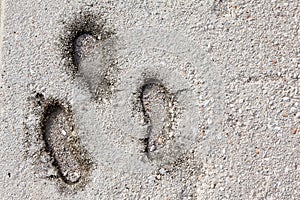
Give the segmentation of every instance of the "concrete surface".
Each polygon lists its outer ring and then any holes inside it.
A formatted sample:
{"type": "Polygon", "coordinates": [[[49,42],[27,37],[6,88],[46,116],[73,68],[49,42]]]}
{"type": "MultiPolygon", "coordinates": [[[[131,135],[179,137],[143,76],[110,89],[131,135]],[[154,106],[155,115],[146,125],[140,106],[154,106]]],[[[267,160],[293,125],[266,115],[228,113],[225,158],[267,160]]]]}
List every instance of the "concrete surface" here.
{"type": "Polygon", "coordinates": [[[298,1],[285,1],[281,0],[263,1],[208,0],[178,1],[71,1],[67,0],[51,1],[24,0],[20,1],[1,1],[1,98],[0,147],[1,199],[270,199],[300,199],[300,143],[299,122],[300,118],[299,31],[300,9],[298,1]]]}

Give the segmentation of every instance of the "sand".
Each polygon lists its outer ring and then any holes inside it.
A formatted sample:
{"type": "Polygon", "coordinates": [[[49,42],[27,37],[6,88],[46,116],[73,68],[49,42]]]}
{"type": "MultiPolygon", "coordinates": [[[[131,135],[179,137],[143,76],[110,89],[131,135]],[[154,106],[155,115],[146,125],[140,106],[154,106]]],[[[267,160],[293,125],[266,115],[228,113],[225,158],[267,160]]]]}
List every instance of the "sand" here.
{"type": "Polygon", "coordinates": [[[245,2],[208,0],[200,1],[122,1],[118,2],[89,0],[76,2],[67,0],[39,1],[34,0],[8,1],[1,0],[1,39],[0,138],[1,198],[6,199],[228,199],[300,199],[300,143],[299,122],[300,118],[299,31],[299,3],[295,1],[249,1],[245,2]]]}

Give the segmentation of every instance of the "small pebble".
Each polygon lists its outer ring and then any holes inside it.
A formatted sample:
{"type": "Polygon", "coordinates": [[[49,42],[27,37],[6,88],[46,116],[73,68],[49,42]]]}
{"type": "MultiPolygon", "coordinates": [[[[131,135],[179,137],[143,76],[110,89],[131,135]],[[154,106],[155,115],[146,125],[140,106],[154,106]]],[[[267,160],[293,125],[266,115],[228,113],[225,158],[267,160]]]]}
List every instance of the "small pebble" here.
{"type": "Polygon", "coordinates": [[[159,169],[159,173],[163,175],[166,174],[166,170],[164,168],[160,168],[162,169],[159,169]]]}
{"type": "Polygon", "coordinates": [[[202,176],[200,175],[197,177],[198,181],[201,181],[202,180],[202,176]]]}
{"type": "Polygon", "coordinates": [[[65,130],[62,130],[62,134],[65,136],[67,134],[65,130]]]}
{"type": "Polygon", "coordinates": [[[156,146],[154,145],[153,144],[150,148],[150,152],[152,152],[156,150],[156,146]]]}
{"type": "Polygon", "coordinates": [[[208,100],[204,102],[203,105],[204,108],[208,106],[210,102],[210,100],[208,100]]]}
{"type": "Polygon", "coordinates": [[[289,101],[289,97],[283,97],[283,101],[289,101]]]}
{"type": "Polygon", "coordinates": [[[163,142],[163,140],[161,136],[157,139],[159,140],[157,141],[160,146],[163,142]]]}
{"type": "Polygon", "coordinates": [[[274,128],[275,131],[280,131],[281,129],[281,128],[277,126],[277,127],[274,128]]]}
{"type": "Polygon", "coordinates": [[[162,179],[161,178],[161,175],[157,175],[156,178],[158,180],[162,179]]]}
{"type": "Polygon", "coordinates": [[[255,150],[256,155],[257,154],[259,154],[259,149],[257,147],[255,150]]]}

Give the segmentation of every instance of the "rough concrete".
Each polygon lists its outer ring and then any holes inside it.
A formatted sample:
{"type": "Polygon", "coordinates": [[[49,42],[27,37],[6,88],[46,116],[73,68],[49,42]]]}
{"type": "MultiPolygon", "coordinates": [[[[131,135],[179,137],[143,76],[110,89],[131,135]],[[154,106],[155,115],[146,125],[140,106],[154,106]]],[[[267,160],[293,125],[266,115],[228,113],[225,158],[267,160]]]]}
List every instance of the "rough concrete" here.
{"type": "Polygon", "coordinates": [[[300,138],[299,127],[300,111],[299,13],[300,9],[298,1],[236,1],[232,0],[176,1],[123,1],[119,2],[87,0],[83,2],[59,1],[1,1],[1,89],[0,148],[1,198],[6,199],[300,199],[300,138]]]}

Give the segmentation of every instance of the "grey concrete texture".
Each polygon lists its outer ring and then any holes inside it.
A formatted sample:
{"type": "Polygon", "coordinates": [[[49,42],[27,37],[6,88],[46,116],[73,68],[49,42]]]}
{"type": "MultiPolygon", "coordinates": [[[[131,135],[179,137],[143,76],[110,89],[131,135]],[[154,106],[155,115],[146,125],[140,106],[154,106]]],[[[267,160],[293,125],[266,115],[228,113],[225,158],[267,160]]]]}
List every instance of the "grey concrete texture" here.
{"type": "Polygon", "coordinates": [[[220,0],[132,1],[89,0],[83,1],[58,0],[48,1],[33,0],[13,1],[1,0],[1,25],[0,156],[1,199],[269,199],[300,199],[300,92],[300,50],[299,25],[300,2],[283,0],[255,1],[220,0]]]}

